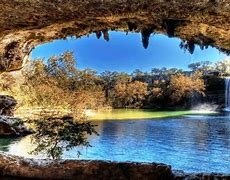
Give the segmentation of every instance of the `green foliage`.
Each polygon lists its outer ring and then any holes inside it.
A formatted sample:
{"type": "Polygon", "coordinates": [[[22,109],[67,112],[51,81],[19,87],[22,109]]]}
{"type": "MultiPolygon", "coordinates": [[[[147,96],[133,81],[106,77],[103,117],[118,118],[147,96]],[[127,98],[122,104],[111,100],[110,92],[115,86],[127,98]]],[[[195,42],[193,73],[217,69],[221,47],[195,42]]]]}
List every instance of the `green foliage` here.
{"type": "MultiPolygon", "coordinates": [[[[36,155],[40,153],[45,153],[49,158],[56,159],[60,159],[64,151],[68,151],[77,146],[91,147],[87,139],[87,135],[97,134],[94,128],[95,126],[88,122],[82,122],[74,121],[71,117],[61,118],[62,119],[54,118],[26,121],[34,127],[35,132],[32,136],[32,143],[36,145],[36,147],[31,153],[36,155]]],[[[77,153],[80,155],[80,152],[77,153]]]]}

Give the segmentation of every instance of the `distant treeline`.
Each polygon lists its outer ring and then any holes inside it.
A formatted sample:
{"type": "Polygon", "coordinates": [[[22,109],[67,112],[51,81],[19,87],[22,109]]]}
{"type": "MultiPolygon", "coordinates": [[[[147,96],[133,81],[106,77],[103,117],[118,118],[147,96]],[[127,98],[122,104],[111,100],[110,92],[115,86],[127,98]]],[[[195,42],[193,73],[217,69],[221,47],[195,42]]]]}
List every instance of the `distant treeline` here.
{"type": "Polygon", "coordinates": [[[229,72],[230,61],[228,60],[218,62],[214,64],[208,61],[193,63],[188,66],[191,71],[185,71],[181,69],[173,68],[153,68],[151,72],[144,72],[137,70],[130,74],[123,72],[112,72],[106,71],[99,74],[94,70],[90,69],[78,70],[75,58],[71,52],[67,52],[59,56],[50,57],[47,61],[40,59],[36,59],[32,61],[22,69],[20,73],[14,74],[5,73],[1,74],[0,85],[2,93],[13,95],[21,102],[21,106],[28,107],[61,107],[69,109],[78,117],[84,109],[121,108],[149,108],[166,109],[175,106],[184,106],[194,94],[205,95],[205,89],[206,85],[203,77],[212,74],[219,76],[227,75],[229,72]]]}

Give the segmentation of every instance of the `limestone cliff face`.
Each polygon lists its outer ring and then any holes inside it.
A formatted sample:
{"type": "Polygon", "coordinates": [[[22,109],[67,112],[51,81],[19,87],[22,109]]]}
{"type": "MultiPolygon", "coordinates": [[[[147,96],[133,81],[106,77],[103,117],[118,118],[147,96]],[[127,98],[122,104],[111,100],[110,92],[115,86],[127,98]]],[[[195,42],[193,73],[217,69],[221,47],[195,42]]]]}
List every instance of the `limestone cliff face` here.
{"type": "Polygon", "coordinates": [[[190,1],[180,0],[93,0],[15,0],[11,1],[7,0],[0,0],[0,72],[20,69],[29,58],[30,51],[38,45],[47,42],[60,38],[65,38],[71,35],[78,37],[94,32],[99,36],[102,33],[108,41],[106,35],[108,30],[134,31],[142,33],[143,39],[143,46],[147,48],[149,33],[156,32],[166,34],[171,37],[175,36],[184,40],[184,46],[188,48],[192,51],[195,44],[199,44],[202,49],[208,45],[214,46],[227,53],[230,53],[230,4],[229,0],[192,0],[190,1]]]}

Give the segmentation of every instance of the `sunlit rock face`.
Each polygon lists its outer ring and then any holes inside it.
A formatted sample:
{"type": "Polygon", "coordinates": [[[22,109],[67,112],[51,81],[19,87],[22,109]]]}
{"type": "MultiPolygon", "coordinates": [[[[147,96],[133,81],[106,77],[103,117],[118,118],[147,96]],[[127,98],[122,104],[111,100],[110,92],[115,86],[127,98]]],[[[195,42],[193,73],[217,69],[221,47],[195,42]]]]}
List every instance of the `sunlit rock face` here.
{"type": "Polygon", "coordinates": [[[65,38],[70,35],[79,37],[95,32],[98,38],[102,35],[108,42],[109,38],[108,30],[133,31],[142,33],[142,41],[144,49],[148,47],[148,39],[151,33],[155,32],[166,34],[170,37],[178,37],[183,40],[181,46],[187,49],[192,53],[194,50],[194,44],[199,44],[202,49],[209,45],[214,46],[227,53],[230,53],[230,4],[228,0],[193,0],[184,2],[183,0],[143,0],[87,0],[83,1],[69,0],[54,0],[50,1],[42,0],[13,0],[15,1],[2,0],[0,3],[0,71],[11,71],[20,69],[28,60],[31,50],[37,45],[60,38],[65,38]]]}

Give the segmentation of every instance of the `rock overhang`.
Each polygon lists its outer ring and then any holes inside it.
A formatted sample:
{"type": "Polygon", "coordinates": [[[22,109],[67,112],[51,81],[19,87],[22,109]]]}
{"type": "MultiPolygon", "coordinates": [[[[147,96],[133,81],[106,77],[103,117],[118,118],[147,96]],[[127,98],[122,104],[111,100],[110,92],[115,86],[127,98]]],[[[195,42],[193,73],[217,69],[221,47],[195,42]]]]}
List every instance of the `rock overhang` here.
{"type": "Polygon", "coordinates": [[[80,37],[94,32],[99,36],[100,32],[105,33],[110,30],[141,32],[142,36],[143,45],[146,49],[148,45],[148,36],[154,32],[168,35],[170,37],[177,37],[181,39],[185,46],[192,51],[194,44],[198,44],[202,48],[209,46],[215,47],[226,53],[230,53],[230,3],[226,0],[194,0],[190,1],[178,0],[144,0],[83,0],[52,0],[48,1],[42,0],[16,0],[12,1],[4,0],[0,3],[0,72],[20,70],[29,59],[32,49],[41,44],[57,39],[67,38],[69,36],[80,37]]]}

